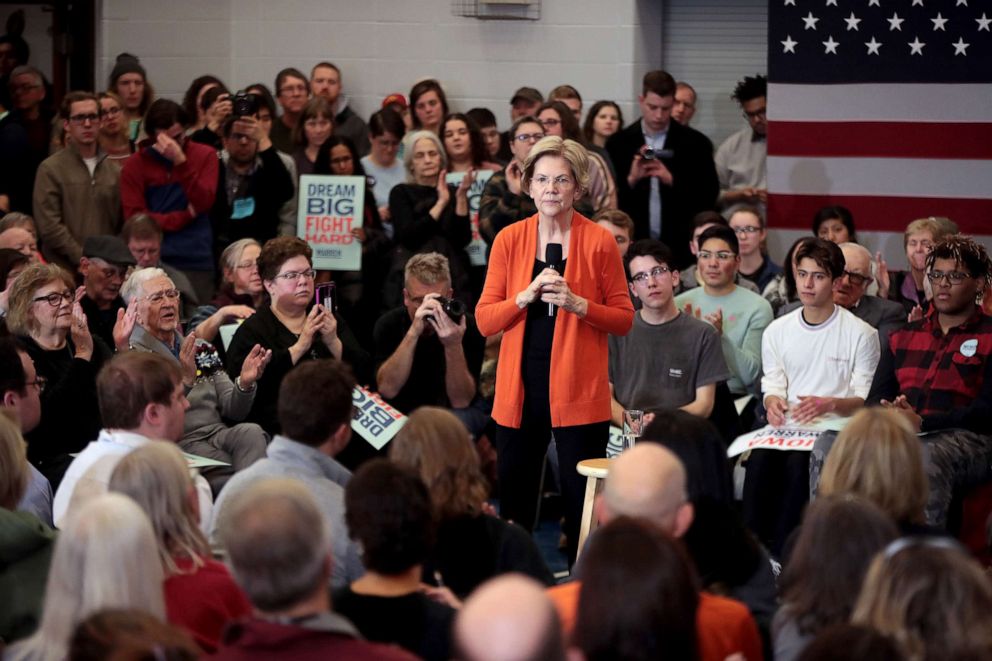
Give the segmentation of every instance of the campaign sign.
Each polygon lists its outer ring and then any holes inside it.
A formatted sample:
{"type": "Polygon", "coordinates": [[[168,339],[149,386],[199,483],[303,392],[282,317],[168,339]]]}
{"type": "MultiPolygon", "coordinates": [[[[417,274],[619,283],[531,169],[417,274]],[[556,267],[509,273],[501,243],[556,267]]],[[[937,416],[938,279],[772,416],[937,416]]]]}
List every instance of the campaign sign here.
{"type": "MultiPolygon", "coordinates": [[[[479,211],[482,193],[488,180],[494,173],[490,170],[479,170],[468,192],[469,215],[472,231],[472,240],[466,247],[472,266],[483,266],[487,264],[486,255],[487,244],[481,236],[479,229],[479,211]]],[[[457,186],[461,183],[467,173],[463,172],[447,173],[446,183],[457,186]]]]}
{"type": "Polygon", "coordinates": [[[374,393],[361,386],[356,386],[353,390],[354,415],[351,425],[352,429],[377,450],[382,449],[395,435],[407,420],[406,416],[395,409],[385,402],[378,393],[374,393]]]}
{"type": "Polygon", "coordinates": [[[313,252],[313,265],[315,269],[336,270],[361,270],[362,244],[352,235],[352,230],[361,227],[363,222],[366,178],[357,176],[304,175],[300,177],[297,228],[298,236],[308,242],[313,252]]]}
{"type": "Polygon", "coordinates": [[[770,426],[765,427],[737,437],[727,450],[728,457],[734,457],[750,450],[763,449],[798,451],[811,451],[815,442],[824,430],[820,429],[786,428],[774,428],[770,426]]]}

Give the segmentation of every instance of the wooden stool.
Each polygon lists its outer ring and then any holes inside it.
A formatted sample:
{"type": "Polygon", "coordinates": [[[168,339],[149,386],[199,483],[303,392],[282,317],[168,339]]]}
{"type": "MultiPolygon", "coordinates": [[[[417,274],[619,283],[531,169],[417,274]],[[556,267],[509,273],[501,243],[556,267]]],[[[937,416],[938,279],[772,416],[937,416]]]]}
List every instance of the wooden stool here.
{"type": "Polygon", "coordinates": [[[596,496],[602,491],[605,478],[608,476],[610,459],[604,458],[582,460],[576,465],[576,469],[579,474],[587,477],[587,483],[581,520],[576,559],[581,555],[586,539],[595,529],[598,525],[595,515],[594,506],[596,496]]]}

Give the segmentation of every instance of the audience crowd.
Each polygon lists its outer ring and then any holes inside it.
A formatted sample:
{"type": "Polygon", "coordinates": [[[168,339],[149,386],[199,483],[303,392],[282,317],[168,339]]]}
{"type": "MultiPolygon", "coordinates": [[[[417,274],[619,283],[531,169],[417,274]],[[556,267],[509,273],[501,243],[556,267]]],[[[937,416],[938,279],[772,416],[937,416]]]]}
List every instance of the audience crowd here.
{"type": "Polygon", "coordinates": [[[193,80],[181,103],[157,97],[140,58],[121,53],[103,91],[70,91],[58,106],[19,36],[0,36],[0,523],[0,652],[3,659],[435,659],[440,660],[779,659],[992,659],[992,259],[946,216],[905,219],[905,264],[892,265],[860,244],[850,210],[826,205],[779,266],[766,251],[766,78],[748,75],[728,94],[742,109],[741,129],[716,146],[690,123],[700,101],[691,85],[659,70],[646,73],[636,96],[641,116],[628,123],[614,99],[585,105],[579,90],[563,83],[546,94],[523,86],[509,99],[511,125],[501,133],[493,108],[452,109],[440,81],[428,78],[386,98],[366,122],[350,105],[341,70],[331,62],[280,71],[273,82],[230,87],[211,74],[193,80]],[[300,177],[305,174],[364,177],[364,214],[351,236],[362,245],[360,269],[320,270],[311,244],[296,235],[300,177]],[[576,472],[576,462],[606,457],[609,425],[630,433],[632,411],[644,413],[640,439],[613,458],[598,492],[576,472]],[[394,437],[352,432],[367,399],[403,420],[394,437]],[[539,548],[532,532],[538,524],[560,530],[560,549],[539,548]],[[743,454],[730,447],[736,438],[754,432],[743,454]]]}

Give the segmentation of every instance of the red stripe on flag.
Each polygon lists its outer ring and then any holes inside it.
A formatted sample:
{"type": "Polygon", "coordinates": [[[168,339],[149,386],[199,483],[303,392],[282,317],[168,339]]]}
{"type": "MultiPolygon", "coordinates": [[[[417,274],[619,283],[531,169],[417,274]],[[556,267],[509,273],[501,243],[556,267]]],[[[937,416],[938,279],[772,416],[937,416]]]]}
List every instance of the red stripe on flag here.
{"type": "Polygon", "coordinates": [[[768,130],[768,154],[777,156],[834,157],[848,156],[959,159],[992,159],[992,123],[880,122],[813,122],[771,121],[768,130]]]}
{"type": "Polygon", "coordinates": [[[992,199],[961,199],[827,195],[797,195],[769,193],[768,212],[768,225],[772,228],[786,228],[810,230],[815,213],[822,207],[830,205],[841,205],[851,210],[857,228],[866,230],[903,232],[907,224],[915,219],[930,216],[946,216],[957,223],[963,234],[989,234],[992,229],[992,199]]]}

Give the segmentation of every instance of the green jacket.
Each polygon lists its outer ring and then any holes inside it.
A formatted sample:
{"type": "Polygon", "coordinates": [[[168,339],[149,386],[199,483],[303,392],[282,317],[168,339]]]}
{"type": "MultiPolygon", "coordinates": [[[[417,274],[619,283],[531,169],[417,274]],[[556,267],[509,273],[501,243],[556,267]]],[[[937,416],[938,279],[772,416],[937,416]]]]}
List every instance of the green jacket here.
{"type": "Polygon", "coordinates": [[[29,513],[0,509],[0,601],[0,639],[9,643],[30,636],[37,627],[41,616],[43,599],[56,536],[56,532],[29,513]]]}

